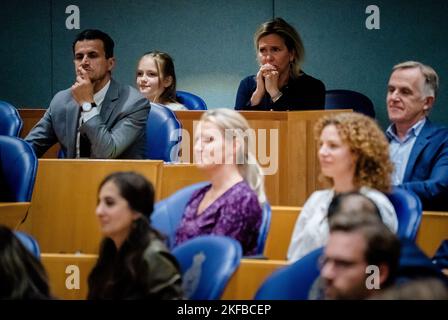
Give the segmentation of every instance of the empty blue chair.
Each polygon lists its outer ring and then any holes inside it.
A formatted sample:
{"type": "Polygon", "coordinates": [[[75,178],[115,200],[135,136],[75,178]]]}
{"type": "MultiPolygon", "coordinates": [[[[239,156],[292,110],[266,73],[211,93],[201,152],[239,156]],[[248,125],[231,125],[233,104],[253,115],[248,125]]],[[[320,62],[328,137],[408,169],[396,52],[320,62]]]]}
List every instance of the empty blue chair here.
{"type": "Polygon", "coordinates": [[[38,163],[37,158],[31,146],[26,142],[19,138],[7,136],[0,136],[0,201],[15,202],[30,202],[34,186],[38,163]]]}
{"type": "MultiPolygon", "coordinates": [[[[180,223],[187,204],[193,193],[197,190],[209,184],[209,182],[200,182],[181,189],[165,199],[162,200],[155,204],[154,212],[151,216],[151,225],[167,237],[167,244],[169,248],[174,248],[175,234],[180,223]]],[[[271,206],[266,202],[263,207],[262,216],[262,221],[257,241],[257,249],[256,254],[259,255],[263,254],[271,219],[271,206]]]]}
{"type": "Polygon", "coordinates": [[[347,90],[327,90],[325,100],[325,110],[338,109],[352,109],[357,112],[362,113],[371,117],[375,119],[375,113],[374,106],[371,100],[365,95],[355,91],[347,90]]]}
{"type": "Polygon", "coordinates": [[[151,109],[147,119],[146,132],[146,159],[161,160],[168,162],[174,162],[178,161],[179,152],[181,137],[181,131],[182,127],[174,112],[171,110],[161,105],[151,103],[151,109]]]}
{"type": "Polygon", "coordinates": [[[40,259],[40,248],[35,238],[28,234],[23,232],[17,231],[14,232],[14,233],[16,237],[20,240],[24,247],[30,251],[36,258],[40,259]]]}
{"type": "Polygon", "coordinates": [[[215,300],[220,298],[231,276],[239,266],[242,255],[242,249],[239,242],[229,237],[210,235],[200,236],[185,242],[173,249],[172,253],[180,264],[184,293],[186,297],[191,300],[215,300]]]}
{"type": "Polygon", "coordinates": [[[5,135],[10,136],[19,137],[23,124],[23,122],[16,108],[10,104],[4,101],[0,101],[0,135],[5,135]]]}
{"type": "Polygon", "coordinates": [[[407,238],[411,240],[415,241],[418,232],[422,217],[422,205],[420,200],[416,194],[398,187],[394,187],[392,191],[386,195],[394,206],[397,215],[398,223],[398,228],[397,235],[401,238],[407,238]]]}
{"type": "Polygon", "coordinates": [[[323,252],[323,248],[318,248],[292,264],[275,271],[272,275],[267,278],[258,290],[255,296],[255,300],[307,300],[311,287],[320,274],[320,271],[318,267],[318,261],[323,252]]]}
{"type": "Polygon", "coordinates": [[[187,109],[192,110],[207,110],[207,107],[205,102],[203,99],[196,95],[188,92],[182,91],[176,91],[176,98],[178,102],[184,105],[187,109]]]}

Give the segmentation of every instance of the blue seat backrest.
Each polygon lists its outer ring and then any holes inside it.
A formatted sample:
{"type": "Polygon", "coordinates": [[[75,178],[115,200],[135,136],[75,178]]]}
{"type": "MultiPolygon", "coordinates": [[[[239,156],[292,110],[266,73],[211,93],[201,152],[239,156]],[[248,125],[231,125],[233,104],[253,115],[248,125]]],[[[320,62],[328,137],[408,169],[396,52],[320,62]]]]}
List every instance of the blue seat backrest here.
{"type": "Polygon", "coordinates": [[[197,190],[209,184],[209,182],[200,182],[181,189],[170,196],[156,203],[155,206],[154,211],[151,216],[151,225],[167,237],[167,246],[172,249],[174,247],[175,237],[175,233],[179,225],[187,204],[193,193],[197,190]]]}
{"type": "Polygon", "coordinates": [[[0,101],[0,135],[5,135],[10,136],[19,137],[23,124],[23,122],[16,108],[10,104],[4,101],[0,101]]]}
{"type": "Polygon", "coordinates": [[[30,202],[32,196],[38,164],[37,158],[31,146],[26,142],[19,138],[7,136],[0,136],[0,197],[1,201],[18,202],[30,202]]]}
{"type": "Polygon", "coordinates": [[[229,237],[212,235],[206,235],[197,237],[187,241],[174,248],[172,252],[180,264],[184,293],[189,300],[216,300],[220,298],[230,278],[239,265],[242,255],[242,249],[239,242],[229,237]]]}
{"type": "Polygon", "coordinates": [[[270,204],[267,202],[263,204],[262,211],[262,221],[260,226],[259,235],[257,241],[257,249],[256,254],[258,255],[262,255],[264,251],[266,241],[270,226],[271,218],[271,209],[270,204]]]}
{"type": "Polygon", "coordinates": [[[325,100],[325,109],[352,109],[357,112],[362,113],[371,117],[375,119],[375,111],[374,106],[371,100],[365,95],[355,91],[347,90],[327,90],[325,100]]]}
{"type": "Polygon", "coordinates": [[[323,252],[323,248],[318,248],[292,264],[275,271],[272,275],[267,278],[258,290],[255,296],[255,300],[307,300],[311,287],[320,274],[320,271],[318,267],[318,261],[323,252]]]}
{"type": "Polygon", "coordinates": [[[176,91],[176,98],[178,102],[184,105],[187,109],[192,110],[207,110],[207,106],[204,100],[198,96],[194,94],[188,92],[182,91],[176,91]]]}
{"type": "Polygon", "coordinates": [[[420,200],[416,194],[398,187],[394,187],[391,192],[386,195],[389,199],[393,205],[397,215],[398,223],[398,228],[397,235],[401,238],[407,238],[415,241],[420,225],[422,218],[422,205],[420,200]]]}
{"type": "Polygon", "coordinates": [[[179,150],[181,138],[181,131],[182,127],[180,122],[173,111],[161,105],[157,104],[151,103],[151,109],[147,119],[146,132],[146,159],[161,160],[168,162],[174,162],[178,161],[179,150]]]}
{"type": "Polygon", "coordinates": [[[13,232],[18,239],[19,239],[26,249],[28,249],[36,258],[40,259],[40,248],[37,241],[30,235],[26,233],[18,231],[13,232]]]}

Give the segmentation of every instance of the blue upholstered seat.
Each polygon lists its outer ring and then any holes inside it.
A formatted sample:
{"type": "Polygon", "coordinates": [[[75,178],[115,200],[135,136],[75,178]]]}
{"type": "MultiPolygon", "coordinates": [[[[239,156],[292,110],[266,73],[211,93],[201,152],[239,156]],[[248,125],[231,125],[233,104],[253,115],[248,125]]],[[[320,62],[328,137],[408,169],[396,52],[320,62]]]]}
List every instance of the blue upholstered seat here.
{"type": "Polygon", "coordinates": [[[191,110],[207,110],[207,106],[204,100],[198,96],[194,94],[184,91],[176,91],[176,99],[188,109],[191,110]]]}
{"type": "Polygon", "coordinates": [[[181,131],[182,127],[174,112],[171,110],[161,105],[151,103],[151,109],[147,119],[146,132],[146,159],[161,160],[168,162],[174,162],[178,161],[179,152],[181,137],[181,131]]]}
{"type": "Polygon", "coordinates": [[[37,158],[31,146],[26,142],[20,138],[7,136],[0,136],[0,201],[17,202],[30,202],[32,196],[38,164],[37,158]]]}
{"type": "Polygon", "coordinates": [[[4,101],[0,101],[0,135],[5,135],[10,136],[19,137],[23,124],[23,122],[16,108],[10,104],[4,101]]]}
{"type": "Polygon", "coordinates": [[[26,233],[18,231],[13,232],[18,239],[19,239],[26,249],[28,249],[36,258],[40,259],[40,248],[38,243],[36,239],[30,235],[26,233]]]}
{"type": "Polygon", "coordinates": [[[318,260],[323,252],[323,248],[320,248],[313,251],[292,264],[284,267],[276,271],[264,281],[258,290],[255,296],[255,300],[307,300],[311,287],[320,274],[320,271],[318,267],[318,260]]]}
{"type": "Polygon", "coordinates": [[[180,264],[181,270],[184,293],[189,300],[215,300],[220,298],[231,276],[239,266],[242,254],[242,249],[239,242],[229,237],[210,235],[196,237],[196,238],[187,241],[174,248],[172,252],[180,264]]]}
{"type": "Polygon", "coordinates": [[[357,112],[362,113],[371,117],[375,119],[375,113],[374,106],[371,100],[365,95],[355,91],[347,90],[327,90],[325,100],[325,109],[352,109],[357,112]]]}
{"type": "Polygon", "coordinates": [[[410,191],[405,190],[401,188],[394,187],[392,191],[386,195],[394,206],[397,215],[398,223],[398,228],[397,235],[401,238],[407,238],[411,240],[415,241],[419,228],[422,218],[422,205],[420,200],[416,194],[410,191]]]}

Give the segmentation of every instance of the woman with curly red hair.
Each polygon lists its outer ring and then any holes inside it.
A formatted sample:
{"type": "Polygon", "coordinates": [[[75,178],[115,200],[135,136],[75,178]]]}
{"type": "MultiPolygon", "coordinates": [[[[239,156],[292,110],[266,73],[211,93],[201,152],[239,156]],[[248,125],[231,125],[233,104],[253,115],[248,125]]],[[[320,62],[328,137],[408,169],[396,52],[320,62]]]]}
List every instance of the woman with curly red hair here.
{"type": "Polygon", "coordinates": [[[313,250],[325,245],[329,233],[327,217],[328,206],[335,194],[353,191],[358,191],[368,197],[377,205],[383,221],[393,232],[397,232],[398,222],[394,208],[384,193],[390,191],[391,183],[390,178],[393,167],[389,157],[389,149],[387,140],[383,132],[374,120],[359,113],[343,113],[323,117],[315,124],[315,136],[319,144],[318,155],[321,171],[321,178],[330,188],[314,192],[305,203],[296,223],[287,255],[288,261],[296,261],[313,250]]]}

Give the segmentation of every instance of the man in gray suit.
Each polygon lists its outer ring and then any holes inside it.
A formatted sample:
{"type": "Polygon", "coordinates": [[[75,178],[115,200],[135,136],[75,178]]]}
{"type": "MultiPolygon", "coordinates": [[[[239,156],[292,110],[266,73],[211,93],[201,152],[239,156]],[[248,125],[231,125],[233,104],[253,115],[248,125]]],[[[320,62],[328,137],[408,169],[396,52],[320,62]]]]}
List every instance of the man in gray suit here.
{"type": "Polygon", "coordinates": [[[149,101],[145,98],[134,88],[120,84],[111,78],[111,72],[115,64],[113,53],[114,41],[105,33],[98,30],[85,30],[78,35],[73,43],[74,62],[76,75],[76,81],[71,88],[58,92],[53,98],[48,109],[43,117],[30,132],[25,139],[34,149],[39,158],[53,145],[59,142],[67,158],[96,158],[111,159],[115,158],[134,159],[142,159],[145,155],[145,127],[150,107],[149,101]]]}

